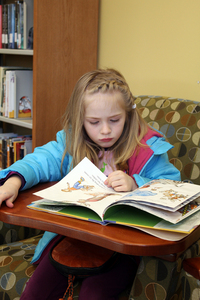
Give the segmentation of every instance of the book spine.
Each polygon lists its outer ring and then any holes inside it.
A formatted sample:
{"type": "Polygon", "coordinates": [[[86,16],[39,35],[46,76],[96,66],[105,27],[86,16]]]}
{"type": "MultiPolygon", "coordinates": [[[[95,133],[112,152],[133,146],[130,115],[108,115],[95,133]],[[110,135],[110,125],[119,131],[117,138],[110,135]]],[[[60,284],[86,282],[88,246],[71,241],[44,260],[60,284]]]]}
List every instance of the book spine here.
{"type": "Polygon", "coordinates": [[[14,30],[14,48],[17,49],[17,39],[18,25],[18,4],[17,2],[14,4],[15,8],[15,15],[14,30]]]}
{"type": "Polygon", "coordinates": [[[23,3],[20,3],[20,27],[19,31],[20,37],[20,49],[23,49],[24,47],[24,42],[23,44],[24,38],[23,38],[24,36],[24,30],[23,21],[24,17],[23,14],[24,16],[23,11],[23,3]]]}
{"type": "Polygon", "coordinates": [[[4,48],[8,48],[8,6],[7,4],[3,4],[3,8],[2,23],[2,29],[3,33],[2,42],[2,47],[4,48]]]}
{"type": "Polygon", "coordinates": [[[6,167],[9,167],[10,165],[10,141],[8,138],[7,143],[7,156],[6,163],[6,167]]]}
{"type": "Polygon", "coordinates": [[[14,162],[14,152],[12,139],[10,139],[10,143],[9,152],[10,157],[9,158],[10,164],[11,166],[14,162]]]}
{"type": "Polygon", "coordinates": [[[11,4],[8,4],[7,16],[8,22],[8,48],[13,48],[11,47],[12,43],[12,39],[11,26],[11,4]]]}
{"type": "Polygon", "coordinates": [[[5,95],[6,93],[5,100],[5,105],[4,116],[7,117],[8,117],[8,110],[9,104],[9,100],[10,94],[9,96],[10,88],[10,72],[12,71],[6,71],[6,88],[5,95]]]}
{"type": "Polygon", "coordinates": [[[8,4],[8,37],[9,39],[8,44],[8,48],[10,49],[14,49],[15,33],[15,5],[13,4],[8,4]]]}
{"type": "Polygon", "coordinates": [[[5,112],[6,100],[6,78],[5,74],[2,78],[2,109],[1,107],[2,111],[2,115],[5,116],[5,112]]]}
{"type": "Polygon", "coordinates": [[[19,2],[16,3],[17,5],[16,4],[17,8],[17,48],[20,49],[21,49],[21,44],[22,38],[21,34],[22,34],[21,30],[22,22],[22,4],[19,2]]]}
{"type": "Polygon", "coordinates": [[[9,94],[8,111],[8,117],[10,118],[14,118],[16,114],[16,108],[15,110],[16,104],[16,78],[15,71],[10,71],[9,82],[9,94]]]}
{"type": "Polygon", "coordinates": [[[23,49],[27,49],[27,5],[25,0],[24,0],[23,5],[23,49]]]}
{"type": "Polygon", "coordinates": [[[2,6],[0,3],[0,48],[2,48],[2,6]]]}
{"type": "Polygon", "coordinates": [[[2,139],[2,169],[5,169],[7,166],[7,139],[2,139]]]}

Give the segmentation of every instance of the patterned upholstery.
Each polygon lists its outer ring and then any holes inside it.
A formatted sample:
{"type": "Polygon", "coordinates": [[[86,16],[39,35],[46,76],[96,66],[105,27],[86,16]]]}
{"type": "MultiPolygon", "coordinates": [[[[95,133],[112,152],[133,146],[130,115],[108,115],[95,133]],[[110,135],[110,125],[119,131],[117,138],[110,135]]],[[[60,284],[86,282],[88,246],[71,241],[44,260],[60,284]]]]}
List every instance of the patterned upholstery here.
{"type": "Polygon", "coordinates": [[[164,260],[159,258],[151,257],[142,257],[140,265],[138,269],[137,274],[132,287],[129,300],[146,300],[144,299],[153,300],[196,300],[200,298],[196,296],[200,294],[199,281],[195,279],[184,271],[182,265],[183,260],[186,258],[196,257],[200,255],[200,241],[198,241],[173,262],[164,260]]]}
{"type": "Polygon", "coordinates": [[[0,245],[15,242],[21,240],[27,239],[34,236],[38,235],[38,234],[43,232],[43,231],[36,229],[19,226],[15,225],[7,224],[1,221],[0,222],[0,245]]]}
{"type": "Polygon", "coordinates": [[[163,133],[171,144],[175,147],[168,152],[170,161],[173,164],[181,171],[182,180],[192,182],[196,184],[200,184],[200,102],[197,102],[188,100],[155,96],[138,96],[136,100],[137,107],[140,111],[143,118],[153,127],[163,133]]]}
{"type": "MultiPolygon", "coordinates": [[[[200,103],[188,100],[155,96],[137,96],[135,102],[143,117],[150,125],[164,133],[170,143],[174,145],[173,149],[169,151],[169,156],[170,160],[181,172],[183,180],[195,183],[200,185],[200,103]]],[[[193,257],[200,256],[200,241],[198,241],[183,253],[173,262],[164,259],[152,257],[142,257],[136,277],[132,286],[121,294],[118,300],[152,300],[156,299],[161,300],[173,300],[177,299],[186,300],[194,300],[199,299],[199,287],[197,281],[183,270],[182,265],[183,259],[193,257]]],[[[35,248],[42,235],[33,237],[35,232],[26,228],[8,225],[0,222],[0,245],[4,243],[0,248],[0,300],[19,300],[26,282],[31,276],[34,271],[35,267],[30,264],[35,248]],[[18,240],[27,238],[21,241],[18,240]]],[[[75,287],[74,299],[78,299],[78,294],[80,287],[80,283],[75,287]]]]}

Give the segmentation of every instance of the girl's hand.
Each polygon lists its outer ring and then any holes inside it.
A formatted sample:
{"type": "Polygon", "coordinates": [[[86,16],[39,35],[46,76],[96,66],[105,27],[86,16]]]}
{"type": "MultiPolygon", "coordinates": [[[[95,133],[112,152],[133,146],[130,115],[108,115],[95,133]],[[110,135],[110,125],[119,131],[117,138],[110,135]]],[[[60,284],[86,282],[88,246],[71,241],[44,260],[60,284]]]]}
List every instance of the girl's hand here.
{"type": "Polygon", "coordinates": [[[12,176],[9,178],[7,180],[1,187],[0,185],[0,207],[3,201],[5,201],[6,205],[11,208],[15,205],[13,203],[16,198],[17,198],[18,194],[20,188],[22,183],[20,177],[16,175],[17,176],[12,176]]]}
{"type": "Polygon", "coordinates": [[[112,187],[115,191],[124,192],[126,192],[134,190],[138,187],[137,186],[133,178],[122,171],[118,170],[117,170],[108,175],[108,177],[105,181],[104,184],[108,186],[108,187],[112,187]]]}

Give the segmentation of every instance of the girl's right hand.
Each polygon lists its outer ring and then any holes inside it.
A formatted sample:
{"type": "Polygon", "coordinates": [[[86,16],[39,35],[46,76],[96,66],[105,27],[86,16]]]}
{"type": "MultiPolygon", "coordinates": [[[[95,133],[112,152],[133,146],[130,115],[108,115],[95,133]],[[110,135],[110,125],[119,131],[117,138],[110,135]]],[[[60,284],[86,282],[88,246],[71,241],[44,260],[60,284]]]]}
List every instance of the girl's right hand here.
{"type": "Polygon", "coordinates": [[[4,200],[6,204],[6,205],[11,208],[14,207],[13,201],[14,202],[18,195],[18,193],[22,183],[20,177],[16,175],[14,175],[7,179],[3,185],[1,186],[0,187],[0,207],[4,200]]]}

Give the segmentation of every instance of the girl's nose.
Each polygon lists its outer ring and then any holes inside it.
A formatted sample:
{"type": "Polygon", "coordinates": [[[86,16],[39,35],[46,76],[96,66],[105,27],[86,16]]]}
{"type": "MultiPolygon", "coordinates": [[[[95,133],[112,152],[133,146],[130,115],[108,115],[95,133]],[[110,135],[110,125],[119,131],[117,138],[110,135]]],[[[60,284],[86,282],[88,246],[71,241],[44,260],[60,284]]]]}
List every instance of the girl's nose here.
{"type": "Polygon", "coordinates": [[[101,132],[103,134],[109,134],[111,131],[110,127],[108,123],[104,123],[103,125],[102,123],[101,132]]]}

